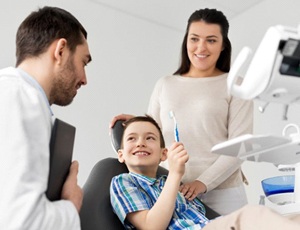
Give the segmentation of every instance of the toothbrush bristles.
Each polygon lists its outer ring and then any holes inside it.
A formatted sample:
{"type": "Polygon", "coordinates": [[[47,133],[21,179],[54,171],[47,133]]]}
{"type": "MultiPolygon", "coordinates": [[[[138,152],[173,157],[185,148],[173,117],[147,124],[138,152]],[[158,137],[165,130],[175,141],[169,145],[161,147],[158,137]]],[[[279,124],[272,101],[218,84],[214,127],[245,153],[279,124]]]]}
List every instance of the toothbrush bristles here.
{"type": "Polygon", "coordinates": [[[169,114],[170,118],[174,118],[174,113],[171,109],[171,111],[169,111],[169,114]]]}
{"type": "Polygon", "coordinates": [[[171,119],[173,119],[176,124],[176,121],[175,116],[173,111],[171,111],[173,110],[169,111],[169,115],[171,119]]]}

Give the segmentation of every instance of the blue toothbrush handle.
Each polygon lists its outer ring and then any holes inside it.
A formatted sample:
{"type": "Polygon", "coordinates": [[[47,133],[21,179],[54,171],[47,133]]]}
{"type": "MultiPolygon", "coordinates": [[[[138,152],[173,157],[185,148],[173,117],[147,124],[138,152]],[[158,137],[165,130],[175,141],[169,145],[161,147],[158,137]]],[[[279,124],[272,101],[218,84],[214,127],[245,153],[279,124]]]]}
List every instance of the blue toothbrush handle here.
{"type": "Polygon", "coordinates": [[[175,141],[178,142],[179,142],[179,135],[177,127],[175,127],[174,131],[175,137],[175,141]]]}

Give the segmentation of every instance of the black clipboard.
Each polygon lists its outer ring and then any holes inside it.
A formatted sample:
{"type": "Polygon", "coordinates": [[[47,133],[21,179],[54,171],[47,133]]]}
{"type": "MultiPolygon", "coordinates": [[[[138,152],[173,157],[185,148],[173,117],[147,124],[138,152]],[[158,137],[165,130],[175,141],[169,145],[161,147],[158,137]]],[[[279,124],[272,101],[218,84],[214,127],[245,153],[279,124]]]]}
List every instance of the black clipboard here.
{"type": "Polygon", "coordinates": [[[48,185],[46,193],[47,198],[52,201],[61,200],[61,193],[63,185],[68,175],[70,166],[72,161],[73,149],[75,137],[76,128],[73,126],[57,118],[56,118],[53,125],[52,130],[50,142],[50,167],[49,172],[48,185]]]}

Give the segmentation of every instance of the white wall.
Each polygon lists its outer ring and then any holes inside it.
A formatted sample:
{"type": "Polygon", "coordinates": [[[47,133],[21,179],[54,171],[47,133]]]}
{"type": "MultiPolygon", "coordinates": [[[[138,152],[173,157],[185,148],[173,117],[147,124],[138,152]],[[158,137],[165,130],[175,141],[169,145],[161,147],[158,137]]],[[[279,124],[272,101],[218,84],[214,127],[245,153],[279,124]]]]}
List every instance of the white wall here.
{"type": "MultiPolygon", "coordinates": [[[[137,18],[113,8],[98,5],[94,2],[78,0],[75,4],[72,0],[58,1],[50,1],[33,0],[27,1],[12,0],[0,3],[0,19],[1,37],[0,68],[14,65],[15,61],[14,55],[15,51],[15,33],[19,24],[29,13],[40,5],[51,4],[62,7],[70,11],[81,21],[88,31],[88,40],[93,60],[91,64],[87,67],[88,85],[81,88],[74,102],[69,106],[64,108],[52,106],[56,116],[76,126],[77,130],[74,152],[74,158],[80,161],[79,183],[83,185],[93,165],[102,158],[116,156],[111,147],[108,132],[108,123],[113,116],[120,113],[144,114],[147,110],[147,106],[150,94],[157,79],[176,70],[179,59],[179,52],[187,18],[193,9],[184,17],[182,24],[182,30],[159,25],[150,21],[137,18]]],[[[295,26],[300,22],[300,0],[265,0],[245,13],[230,21],[230,36],[233,46],[233,58],[243,46],[247,45],[255,49],[269,26],[280,24],[295,26]]],[[[244,171],[250,182],[247,191],[250,203],[257,203],[261,193],[260,180],[278,173],[274,166],[267,163],[257,163],[245,162],[243,166],[244,171]]],[[[281,106],[271,105],[263,116],[255,110],[255,133],[271,132],[279,133],[286,122],[281,122],[281,106]]],[[[291,108],[290,119],[298,122],[297,118],[299,113],[296,108],[291,108]]]]}
{"type": "MultiPolygon", "coordinates": [[[[300,1],[294,0],[281,1],[267,0],[250,9],[245,13],[235,18],[230,22],[231,28],[230,37],[234,47],[233,54],[234,59],[243,46],[248,46],[255,50],[267,29],[271,26],[279,24],[293,27],[297,27],[300,22],[300,1]]],[[[257,134],[273,134],[280,135],[284,126],[289,123],[293,123],[300,124],[299,116],[300,114],[300,110],[299,105],[294,105],[290,106],[287,121],[282,120],[282,113],[283,115],[282,105],[276,104],[270,104],[262,115],[258,110],[258,105],[265,104],[262,102],[255,101],[254,122],[254,132],[257,134]]],[[[250,203],[258,204],[260,195],[263,195],[263,191],[261,187],[261,180],[270,177],[277,175],[290,174],[279,172],[275,166],[269,163],[244,162],[243,167],[244,172],[250,183],[246,188],[247,193],[250,203]]]]}
{"type": "MultiPolygon", "coordinates": [[[[112,149],[110,142],[108,125],[112,117],[120,113],[142,114],[146,113],[148,101],[152,90],[157,79],[174,71],[178,63],[180,46],[184,27],[182,31],[139,18],[105,5],[96,4],[95,1],[81,0],[76,0],[76,4],[71,0],[49,0],[45,1],[37,0],[24,1],[12,0],[0,3],[0,19],[1,37],[0,68],[15,65],[15,34],[20,23],[30,12],[45,4],[58,6],[70,11],[82,22],[88,32],[88,41],[93,61],[86,68],[88,80],[88,84],[80,89],[73,103],[66,107],[52,106],[55,116],[72,124],[77,127],[74,151],[74,158],[80,162],[79,184],[83,184],[92,168],[97,161],[103,158],[116,156],[112,149]]],[[[184,16],[183,26],[189,15],[184,16]]]]}

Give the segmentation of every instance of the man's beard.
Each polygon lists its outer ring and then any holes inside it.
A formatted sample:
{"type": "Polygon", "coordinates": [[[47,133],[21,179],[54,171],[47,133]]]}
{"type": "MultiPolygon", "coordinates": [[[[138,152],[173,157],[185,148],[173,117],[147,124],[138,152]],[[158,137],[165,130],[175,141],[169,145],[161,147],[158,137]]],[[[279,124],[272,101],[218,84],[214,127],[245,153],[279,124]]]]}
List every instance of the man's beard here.
{"type": "Polygon", "coordinates": [[[73,100],[76,94],[76,74],[74,70],[75,68],[75,64],[74,66],[72,55],[67,62],[65,66],[55,78],[53,82],[53,86],[50,95],[50,103],[52,99],[52,103],[57,105],[64,106],[69,105],[73,100]]]}

